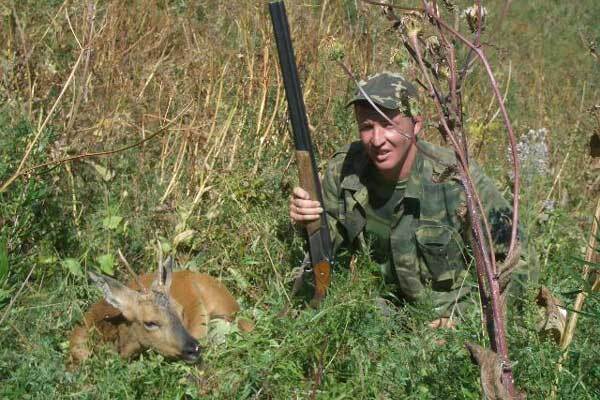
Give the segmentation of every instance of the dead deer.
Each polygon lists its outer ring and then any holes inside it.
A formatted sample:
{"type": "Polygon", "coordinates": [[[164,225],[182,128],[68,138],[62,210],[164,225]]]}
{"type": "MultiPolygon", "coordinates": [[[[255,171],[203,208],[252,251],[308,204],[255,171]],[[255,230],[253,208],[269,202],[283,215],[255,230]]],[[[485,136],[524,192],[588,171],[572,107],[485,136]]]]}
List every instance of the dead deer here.
{"type": "MultiPolygon", "coordinates": [[[[126,286],[112,278],[90,272],[90,277],[103,292],[105,299],[96,303],[85,313],[83,324],[73,330],[70,340],[71,361],[76,364],[88,358],[91,353],[88,346],[88,340],[91,332],[95,330],[99,333],[101,340],[114,343],[120,355],[124,358],[130,357],[149,347],[170,358],[180,358],[187,362],[196,362],[201,354],[198,340],[206,336],[210,319],[220,318],[232,322],[240,306],[224,285],[211,276],[190,271],[180,271],[172,272],[173,262],[170,257],[165,264],[159,262],[158,274],[144,274],[126,286]]],[[[238,325],[242,331],[252,330],[252,325],[249,321],[239,320],[238,325]]]]}

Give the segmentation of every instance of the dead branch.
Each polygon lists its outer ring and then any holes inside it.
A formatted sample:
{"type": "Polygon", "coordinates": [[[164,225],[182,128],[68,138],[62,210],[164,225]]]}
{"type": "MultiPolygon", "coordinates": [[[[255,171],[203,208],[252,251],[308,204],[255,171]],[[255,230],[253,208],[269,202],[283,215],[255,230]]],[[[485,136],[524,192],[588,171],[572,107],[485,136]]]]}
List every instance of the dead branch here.
{"type": "Polygon", "coordinates": [[[0,193],[2,193],[2,188],[7,187],[15,180],[21,177],[30,175],[35,171],[42,168],[58,165],[86,158],[104,156],[115,154],[137,147],[153,139],[162,133],[163,133],[174,123],[190,108],[192,103],[189,103],[175,118],[171,120],[164,126],[144,139],[130,145],[120,148],[112,150],[97,152],[85,153],[74,156],[39,164],[17,173],[7,180],[0,189],[0,193]]]}

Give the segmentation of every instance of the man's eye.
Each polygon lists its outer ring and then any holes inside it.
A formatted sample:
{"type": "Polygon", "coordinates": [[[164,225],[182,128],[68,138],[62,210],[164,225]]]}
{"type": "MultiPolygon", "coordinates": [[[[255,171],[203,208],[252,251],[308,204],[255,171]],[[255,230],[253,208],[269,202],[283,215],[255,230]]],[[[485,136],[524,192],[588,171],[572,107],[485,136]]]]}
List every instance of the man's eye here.
{"type": "Polygon", "coordinates": [[[367,131],[372,129],[372,125],[368,124],[369,125],[361,125],[360,128],[361,131],[367,131]]]}
{"type": "Polygon", "coordinates": [[[145,329],[150,330],[155,330],[159,328],[160,326],[160,324],[158,322],[154,321],[146,321],[142,324],[144,324],[145,329]]]}

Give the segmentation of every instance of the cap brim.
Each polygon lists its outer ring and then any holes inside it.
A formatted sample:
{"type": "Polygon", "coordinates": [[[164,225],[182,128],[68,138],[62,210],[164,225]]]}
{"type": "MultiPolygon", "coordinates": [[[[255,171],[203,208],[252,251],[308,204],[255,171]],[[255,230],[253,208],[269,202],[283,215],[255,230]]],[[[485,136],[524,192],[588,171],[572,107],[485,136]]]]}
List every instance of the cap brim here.
{"type": "MultiPolygon", "coordinates": [[[[346,104],[345,108],[347,108],[354,104],[358,102],[364,102],[370,106],[371,105],[369,101],[365,97],[361,96],[356,96],[347,103],[346,104]]],[[[383,104],[371,98],[370,100],[379,107],[391,110],[397,109],[397,107],[389,107],[389,105],[383,104]]]]}

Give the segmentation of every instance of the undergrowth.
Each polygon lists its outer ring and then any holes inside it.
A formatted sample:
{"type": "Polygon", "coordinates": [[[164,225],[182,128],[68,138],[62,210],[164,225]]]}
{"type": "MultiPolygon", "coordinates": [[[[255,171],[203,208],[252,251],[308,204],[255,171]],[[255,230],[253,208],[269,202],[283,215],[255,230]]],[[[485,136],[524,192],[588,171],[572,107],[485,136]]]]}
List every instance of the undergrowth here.
{"type": "MultiPolygon", "coordinates": [[[[425,326],[433,317],[429,304],[406,305],[382,313],[377,300],[383,290],[379,274],[366,255],[359,254],[353,269],[341,261],[324,306],[315,311],[289,299],[293,268],[302,260],[302,241],[290,226],[287,214],[288,195],[297,181],[274,45],[264,3],[136,0],[129,2],[50,2],[23,1],[0,5],[0,177],[2,184],[11,176],[65,83],[81,50],[77,42],[92,49],[79,68],[27,161],[27,168],[84,153],[113,150],[154,137],[128,150],[38,169],[19,178],[0,197],[0,384],[0,399],[218,398],[303,399],[480,399],[479,371],[469,361],[464,342],[487,342],[477,309],[451,331],[432,331],[425,326]],[[128,274],[117,260],[119,248],[137,272],[153,270],[157,264],[154,244],[158,238],[164,250],[174,253],[180,267],[209,273],[220,278],[241,302],[243,314],[257,322],[253,333],[230,335],[224,344],[206,347],[201,364],[193,366],[167,360],[150,351],[129,362],[103,346],[77,370],[68,368],[68,335],[89,305],[101,296],[86,280],[86,270],[99,270],[125,280],[128,274]]],[[[583,283],[580,274],[598,188],[589,185],[591,163],[586,146],[596,123],[589,110],[598,100],[599,68],[585,46],[600,37],[598,3],[590,0],[578,3],[537,1],[513,3],[501,27],[496,26],[504,4],[490,3],[490,30],[484,38],[503,92],[508,81],[507,104],[519,137],[534,129],[547,128],[548,170],[535,172],[522,194],[522,224],[541,269],[541,279],[569,308],[583,283]]],[[[356,137],[352,115],[344,106],[354,88],[328,58],[333,50],[342,48],[355,71],[363,76],[382,69],[400,69],[406,58],[380,9],[354,1],[288,2],[287,6],[313,135],[322,165],[340,146],[356,137]]],[[[517,384],[532,398],[600,399],[600,300],[590,295],[561,369],[556,365],[562,353],[550,340],[537,334],[538,312],[534,299],[538,285],[529,286],[521,308],[509,309],[509,347],[517,384]]],[[[471,153],[503,190],[508,187],[503,126],[492,117],[491,92],[484,76],[476,70],[464,88],[471,153]]],[[[426,138],[439,142],[434,120],[430,120],[426,138]]]]}

